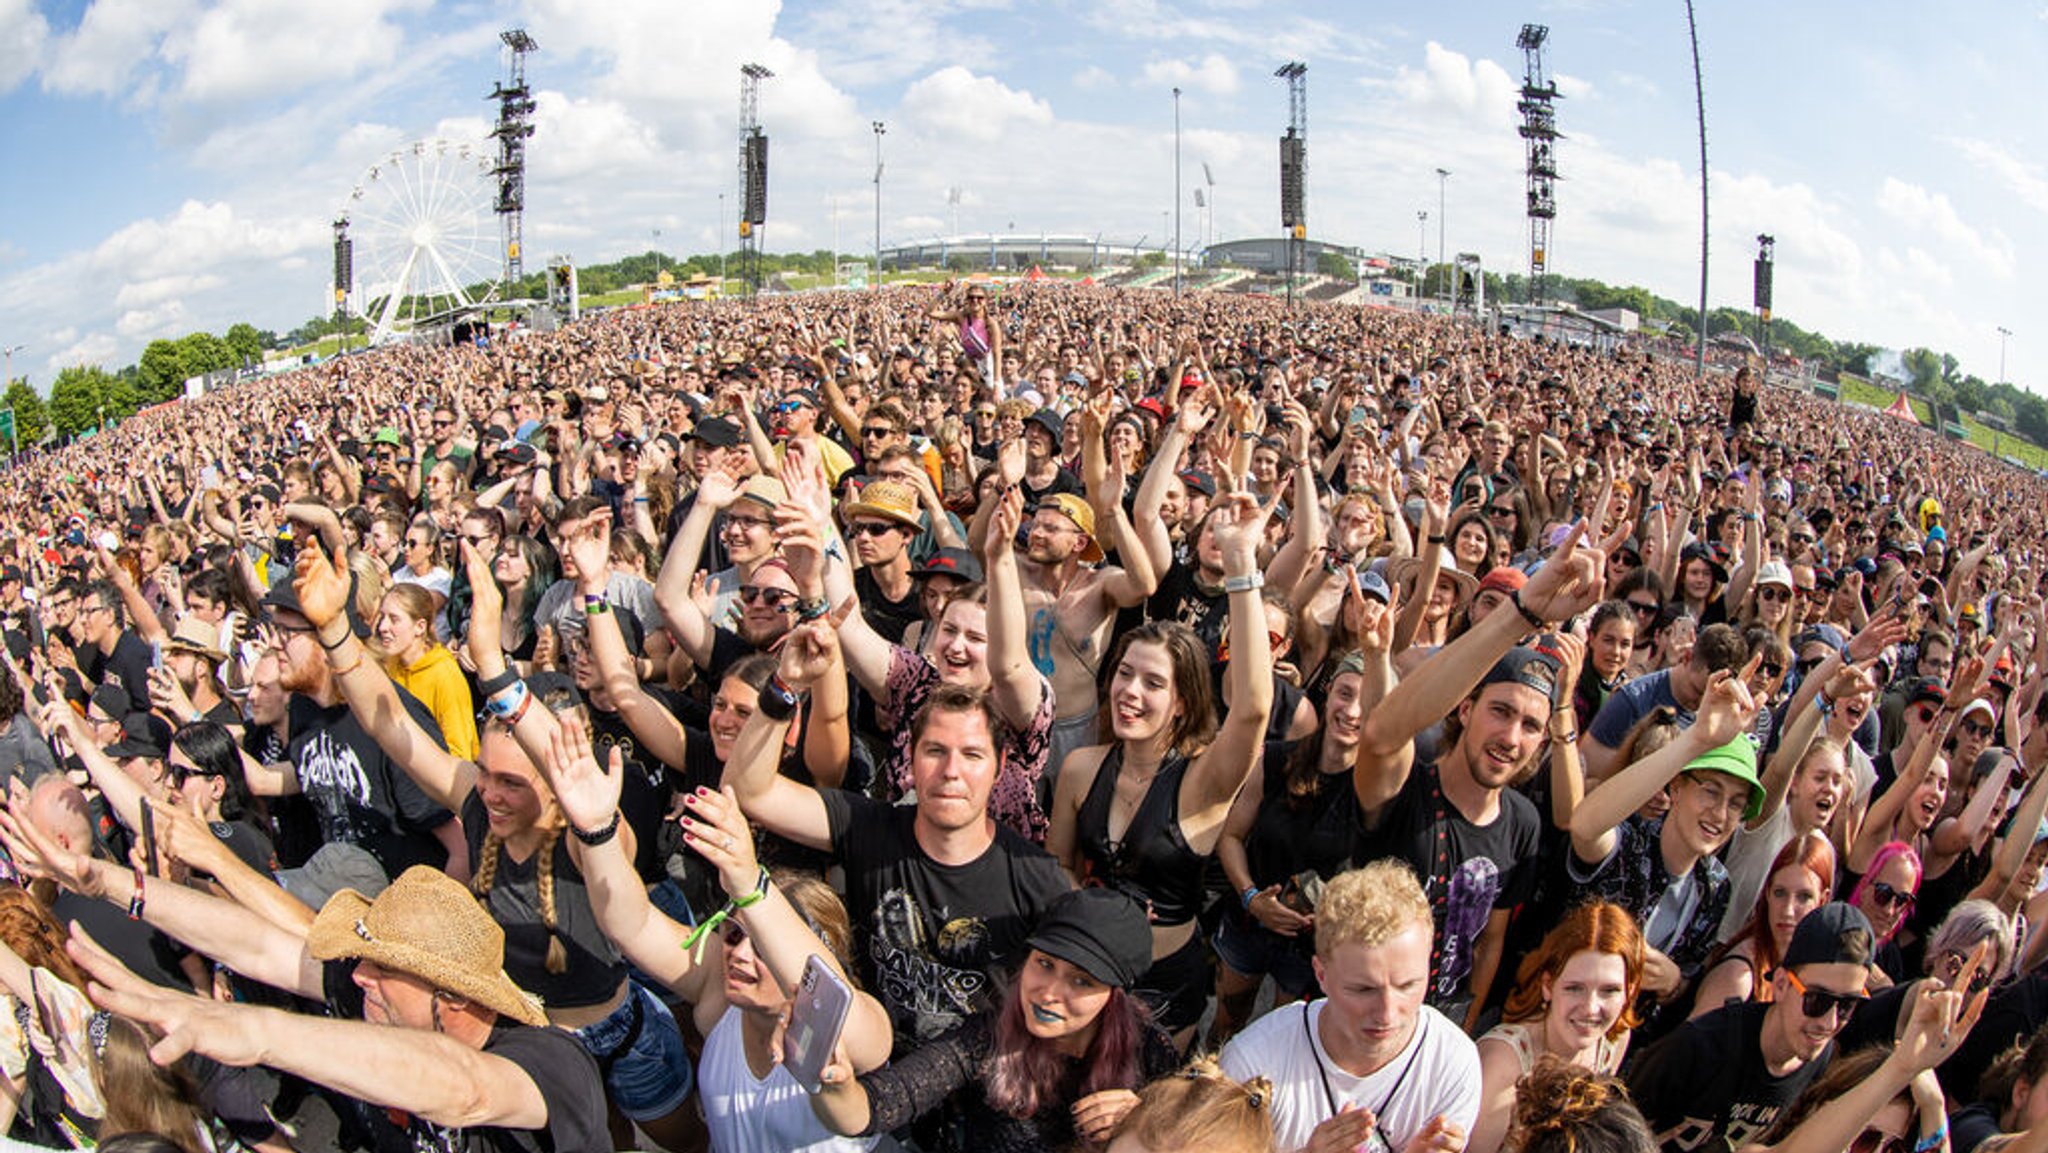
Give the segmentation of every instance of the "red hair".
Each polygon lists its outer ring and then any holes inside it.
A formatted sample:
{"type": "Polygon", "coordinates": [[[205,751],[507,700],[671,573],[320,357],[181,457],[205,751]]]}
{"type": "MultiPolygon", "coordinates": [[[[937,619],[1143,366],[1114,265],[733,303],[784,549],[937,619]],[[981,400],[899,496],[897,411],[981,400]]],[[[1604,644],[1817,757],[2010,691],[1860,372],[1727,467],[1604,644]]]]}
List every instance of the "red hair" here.
{"type": "MultiPolygon", "coordinates": [[[[1783,957],[1768,924],[1768,902],[1771,880],[1782,869],[1796,864],[1802,866],[1819,882],[1823,904],[1830,898],[1838,860],[1832,843],[1825,834],[1817,830],[1811,830],[1785,844],[1773,859],[1750,917],[1741,931],[1727,945],[1732,946],[1745,938],[1752,939],[1756,974],[1767,975],[1779,967],[1783,957]]],[[[1766,1002],[1773,999],[1772,984],[1759,976],[1751,999],[1766,1002]]]]}
{"type": "Polygon", "coordinates": [[[1594,899],[1572,909],[1519,965],[1515,989],[1508,995],[1502,1018],[1509,1023],[1539,1020],[1549,1009],[1544,985],[1558,976],[1572,956],[1587,951],[1618,955],[1624,962],[1626,998],[1623,1010],[1608,1035],[1611,1041],[1639,1024],[1634,1008],[1640,989],[1644,965],[1645,943],[1634,917],[1619,905],[1594,899]]]}
{"type": "MultiPolygon", "coordinates": [[[[1048,1108],[1066,1108],[1074,1102],[1058,1100],[1061,1085],[1068,1077],[1069,1060],[1049,1042],[1028,1032],[1020,983],[1012,980],[996,1020],[994,1044],[983,1092],[993,1110],[1017,1119],[1028,1119],[1048,1108]]],[[[1146,1081],[1140,1061],[1144,1035],[1151,1016],[1145,1006],[1123,989],[1113,987],[1097,1019],[1095,1035],[1079,1062],[1084,1074],[1076,1099],[1109,1089],[1138,1090],[1146,1081]]]]}

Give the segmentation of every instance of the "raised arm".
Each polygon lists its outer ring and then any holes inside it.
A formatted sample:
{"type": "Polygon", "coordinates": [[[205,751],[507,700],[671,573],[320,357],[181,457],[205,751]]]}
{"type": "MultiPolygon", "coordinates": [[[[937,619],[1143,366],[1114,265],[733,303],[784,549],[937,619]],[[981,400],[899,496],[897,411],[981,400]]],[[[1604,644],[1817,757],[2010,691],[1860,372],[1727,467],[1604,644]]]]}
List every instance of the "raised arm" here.
{"type": "Polygon", "coordinates": [[[781,836],[821,851],[830,847],[830,829],[825,805],[817,789],[787,778],[778,772],[789,718],[795,707],[794,700],[779,717],[770,717],[770,710],[781,711],[773,702],[799,696],[817,677],[825,675],[832,662],[820,632],[832,626],[822,619],[798,626],[784,640],[777,674],[762,692],[762,706],[745,722],[725,767],[722,784],[731,788],[748,819],[781,836]]]}
{"type": "Polygon", "coordinates": [[[92,994],[98,1003],[163,1035],[151,1048],[151,1058],[165,1065],[191,1052],[234,1066],[263,1065],[297,1075],[373,1105],[399,1109],[440,1126],[540,1130],[548,1124],[548,1103],[529,1075],[512,1061],[485,1053],[442,1033],[320,1017],[203,998],[151,985],[125,968],[88,937],[76,935],[68,948],[73,958],[93,980],[92,994]]]}
{"type": "Polygon", "coordinates": [[[658,573],[655,591],[656,605],[680,647],[700,669],[709,662],[716,629],[690,594],[690,586],[714,517],[738,500],[741,487],[739,480],[724,471],[712,470],[701,479],[694,502],[682,523],[658,573]]]}
{"type": "Polygon", "coordinates": [[[1617,845],[1616,826],[1637,810],[1696,758],[1731,741],[1748,730],[1758,708],[1744,682],[1754,667],[1736,675],[1724,670],[1713,673],[1695,723],[1654,754],[1635,761],[1595,787],[1578,806],[1569,824],[1573,851],[1580,861],[1592,864],[1606,861],[1617,845]]]}
{"type": "MultiPolygon", "coordinates": [[[[609,605],[603,612],[585,614],[586,633],[592,661],[618,714],[647,751],[664,763],[680,770],[686,765],[687,739],[683,725],[667,708],[645,691],[613,610],[609,605]]],[[[610,547],[609,514],[601,509],[592,519],[592,530],[582,538],[565,542],[565,550],[574,551],[579,574],[578,593],[588,605],[592,599],[603,602],[607,580],[606,560],[610,547]]]]}
{"type": "Polygon", "coordinates": [[[1030,658],[1028,628],[1014,543],[1023,513],[1022,489],[1009,489],[994,502],[986,556],[987,652],[993,698],[1006,721],[1022,730],[1035,717],[1050,686],[1030,658]]]}
{"type": "Polygon", "coordinates": [[[1230,654],[1227,671],[1231,704],[1216,738],[1192,763],[1182,787],[1183,808],[1195,812],[1230,805],[1261,752],[1273,701],[1272,657],[1256,554],[1268,520],[1278,502],[1278,495],[1262,506],[1250,493],[1239,493],[1220,501],[1210,529],[1222,559],[1229,608],[1228,635],[1230,654]]]}

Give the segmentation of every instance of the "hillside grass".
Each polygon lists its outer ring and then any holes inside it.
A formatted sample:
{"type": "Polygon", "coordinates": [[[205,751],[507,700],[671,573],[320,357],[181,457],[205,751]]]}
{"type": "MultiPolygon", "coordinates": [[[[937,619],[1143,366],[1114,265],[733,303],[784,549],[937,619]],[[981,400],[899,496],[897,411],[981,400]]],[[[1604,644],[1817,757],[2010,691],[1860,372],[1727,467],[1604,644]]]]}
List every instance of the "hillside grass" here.
{"type": "MultiPolygon", "coordinates": [[[[2016,434],[1999,432],[1984,425],[1966,412],[1959,417],[1969,442],[1994,456],[2015,458],[2035,470],[2048,469],[2048,451],[2016,434]]],[[[1846,403],[1857,403],[1881,410],[1891,406],[1898,393],[1844,373],[1840,378],[1840,399],[1846,403]]],[[[1922,399],[1908,395],[1908,402],[1923,425],[1933,427],[1932,407],[1922,399]]]]}

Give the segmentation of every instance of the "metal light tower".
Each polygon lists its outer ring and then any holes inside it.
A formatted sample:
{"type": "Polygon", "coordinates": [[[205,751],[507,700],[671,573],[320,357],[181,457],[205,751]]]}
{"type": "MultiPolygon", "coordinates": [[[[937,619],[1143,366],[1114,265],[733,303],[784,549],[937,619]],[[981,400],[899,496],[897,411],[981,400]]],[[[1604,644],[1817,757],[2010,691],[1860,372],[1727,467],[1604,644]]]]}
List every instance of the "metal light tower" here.
{"type": "Polygon", "coordinates": [[[1204,248],[1216,241],[1215,222],[1215,183],[1210,164],[1204,160],[1202,166],[1207,193],[1206,203],[1207,211],[1207,230],[1204,248]]]}
{"type": "Polygon", "coordinates": [[[749,296],[759,291],[761,276],[760,230],[765,221],[768,139],[759,126],[758,111],[760,82],[773,76],[770,70],[756,62],[741,66],[740,125],[740,198],[739,233],[741,244],[742,274],[749,296]]]}
{"type": "Polygon", "coordinates": [[[341,350],[346,351],[348,336],[347,324],[348,310],[347,301],[352,289],[353,243],[349,235],[350,221],[346,215],[334,222],[333,289],[334,314],[341,327],[341,350]]]}
{"type": "Polygon", "coordinates": [[[1753,273],[1753,304],[1758,316],[1758,342],[1764,358],[1766,378],[1768,374],[1774,255],[1774,238],[1767,234],[1759,234],[1756,239],[1759,246],[1753,273]]]}
{"type": "Polygon", "coordinates": [[[1525,54],[1525,74],[1518,108],[1524,119],[1519,131],[1526,143],[1526,211],[1530,228],[1530,302],[1539,305],[1544,301],[1545,272],[1550,249],[1550,231],[1555,212],[1553,184],[1557,176],[1554,151],[1557,134],[1552,102],[1560,97],[1554,80],[1546,80],[1543,51],[1548,32],[1546,25],[1524,24],[1516,42],[1525,54]]]}
{"type": "Polygon", "coordinates": [[[1426,226],[1429,215],[1426,210],[1417,210],[1418,228],[1418,251],[1417,274],[1414,296],[1418,304],[1422,298],[1426,276],[1427,265],[1426,250],[1426,226]]]}
{"type": "Polygon", "coordinates": [[[885,123],[876,119],[871,125],[875,137],[876,161],[873,179],[874,187],[874,285],[878,290],[882,284],[881,236],[883,163],[882,158],[882,139],[886,132],[885,123]]]}
{"type": "Polygon", "coordinates": [[[1999,383],[2006,383],[2006,358],[2007,342],[2012,335],[2011,329],[2001,325],[1996,328],[2000,338],[2000,358],[1999,383]]]}
{"type": "Polygon", "coordinates": [[[1307,132],[1306,63],[1288,62],[1273,74],[1287,83],[1289,98],[1289,125],[1280,143],[1281,174],[1282,223],[1287,232],[1287,295],[1289,307],[1293,305],[1296,278],[1302,267],[1306,235],[1305,197],[1306,177],[1306,136],[1307,132]]]}
{"type": "Polygon", "coordinates": [[[499,159],[491,174],[497,179],[497,195],[494,208],[500,218],[503,263],[502,280],[508,293],[523,275],[524,148],[526,139],[535,133],[531,118],[536,106],[525,79],[525,57],[539,46],[522,28],[500,33],[508,54],[507,80],[497,85],[489,98],[500,103],[498,124],[491,134],[499,141],[499,159]]]}
{"type": "Polygon", "coordinates": [[[1700,288],[1697,319],[1699,328],[1696,337],[1696,378],[1704,379],[1708,320],[1709,232],[1708,211],[1709,175],[1704,110],[1703,77],[1700,61],[1698,36],[1693,0],[1685,0],[1695,81],[1700,163],[1701,221],[1700,288]]]}

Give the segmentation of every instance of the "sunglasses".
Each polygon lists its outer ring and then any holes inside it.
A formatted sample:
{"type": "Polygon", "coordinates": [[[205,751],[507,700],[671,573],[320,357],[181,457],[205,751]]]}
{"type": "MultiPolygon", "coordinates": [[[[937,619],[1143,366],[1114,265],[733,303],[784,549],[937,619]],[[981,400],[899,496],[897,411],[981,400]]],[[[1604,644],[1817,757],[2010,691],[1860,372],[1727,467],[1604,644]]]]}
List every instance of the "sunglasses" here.
{"type": "Polygon", "coordinates": [[[733,516],[728,513],[723,526],[723,530],[746,532],[757,530],[764,530],[772,526],[772,522],[765,519],[733,516]]]}
{"type": "Polygon", "coordinates": [[[1637,616],[1654,617],[1660,610],[1659,604],[1628,601],[1628,606],[1637,616]]]}
{"type": "Polygon", "coordinates": [[[1831,1012],[1839,1010],[1843,1021],[1847,1020],[1863,1002],[1868,1000],[1867,995],[1841,993],[1807,988],[1792,970],[1786,968],[1785,973],[1791,985],[1801,996],[1801,1007],[1805,1016],[1814,1019],[1826,1018],[1831,1012]]]}
{"type": "Polygon", "coordinates": [[[871,426],[862,429],[863,438],[884,438],[895,435],[897,430],[888,426],[871,426]]]}
{"type": "Polygon", "coordinates": [[[1964,734],[1980,738],[1988,738],[1993,731],[1992,726],[1977,722],[1964,722],[1958,726],[1959,731],[1964,734]]]}
{"type": "Polygon", "coordinates": [[[1759,662],[1759,670],[1764,676],[1772,678],[1781,676],[1786,672],[1784,664],[1773,662],[1759,662]]]}
{"type": "Polygon", "coordinates": [[[900,527],[892,523],[874,522],[856,522],[848,527],[848,536],[852,538],[858,538],[870,536],[879,536],[896,530],[900,527]]]}
{"type": "Polygon", "coordinates": [[[1517,510],[1511,506],[1490,506],[1485,510],[1490,517],[1511,517],[1517,515],[1517,510]]]}
{"type": "Polygon", "coordinates": [[[790,591],[756,586],[742,586],[740,593],[742,600],[748,604],[764,603],[772,609],[786,610],[792,607],[799,598],[798,594],[790,591]]]}
{"type": "Polygon", "coordinates": [[[1902,1138],[1890,1135],[1875,1129],[1866,1128],[1858,1134],[1849,1147],[1849,1153],[1910,1153],[1910,1145],[1902,1138]]]}
{"type": "Polygon", "coordinates": [[[1763,601],[1788,601],[1791,595],[1791,591],[1779,586],[1766,586],[1758,591],[1758,600],[1763,601]]]}
{"type": "Polygon", "coordinates": [[[1814,586],[1798,586],[1794,590],[1798,595],[1810,599],[1823,599],[1830,594],[1828,590],[1824,590],[1814,586]]]}
{"type": "Polygon", "coordinates": [[[456,423],[452,420],[435,419],[430,422],[433,427],[442,428],[451,427],[456,423]]]}
{"type": "Polygon", "coordinates": [[[1869,890],[1872,900],[1881,905],[1893,908],[1911,908],[1916,901],[1916,895],[1899,889],[1885,882],[1877,881],[1871,884],[1869,890]]]}
{"type": "Polygon", "coordinates": [[[737,947],[746,940],[748,935],[744,926],[733,920],[728,919],[721,932],[721,939],[725,947],[729,949],[737,947]]]}

